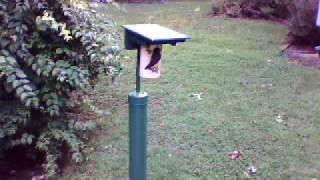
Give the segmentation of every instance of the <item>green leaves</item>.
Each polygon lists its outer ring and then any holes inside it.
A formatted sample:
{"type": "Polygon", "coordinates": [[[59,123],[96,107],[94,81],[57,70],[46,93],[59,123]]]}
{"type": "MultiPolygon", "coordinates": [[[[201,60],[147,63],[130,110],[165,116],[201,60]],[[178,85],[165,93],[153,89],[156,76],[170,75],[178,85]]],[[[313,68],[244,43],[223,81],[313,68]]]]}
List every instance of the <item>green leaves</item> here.
{"type": "Polygon", "coordinates": [[[39,104],[38,101],[37,94],[35,86],[31,81],[27,79],[27,76],[22,69],[20,69],[17,62],[14,58],[10,56],[6,57],[4,56],[0,56],[0,72],[4,75],[2,76],[6,76],[6,84],[14,89],[16,95],[20,100],[22,102],[27,106],[25,107],[30,107],[37,108],[39,104]]]}
{"type": "Polygon", "coordinates": [[[10,106],[5,106],[9,103],[8,102],[2,101],[0,101],[0,122],[1,126],[0,133],[0,140],[4,138],[9,139],[1,148],[9,148],[17,145],[26,144],[31,144],[34,136],[30,134],[24,132],[24,133],[17,135],[19,128],[24,127],[30,120],[30,112],[22,107],[19,103],[15,102],[11,102],[10,106]]]}
{"type": "Polygon", "coordinates": [[[6,47],[10,44],[10,40],[9,40],[5,38],[1,38],[0,41],[0,47],[6,48],[4,47],[6,47]]]}
{"type": "Polygon", "coordinates": [[[104,71],[112,76],[121,70],[119,61],[120,49],[120,37],[115,30],[113,22],[105,17],[100,17],[83,8],[76,6],[78,2],[84,5],[82,0],[70,0],[62,1],[58,0],[42,1],[18,0],[11,1],[5,0],[0,0],[0,93],[0,140],[5,142],[7,149],[19,145],[28,145],[46,154],[46,169],[48,177],[56,174],[57,167],[56,162],[61,154],[60,148],[61,144],[67,144],[75,162],[81,162],[83,158],[81,153],[82,143],[79,137],[83,134],[95,128],[96,124],[92,121],[84,122],[78,121],[75,116],[73,120],[65,116],[73,110],[66,108],[66,101],[78,102],[71,96],[76,92],[84,92],[95,83],[98,75],[104,71]],[[7,108],[11,109],[3,115],[1,111],[7,108]],[[16,112],[27,112],[24,117],[16,112]],[[1,104],[2,97],[6,98],[6,103],[1,104]],[[13,104],[19,104],[19,109],[13,104]]]}
{"type": "Polygon", "coordinates": [[[63,104],[63,102],[60,98],[59,100],[58,94],[49,89],[50,88],[45,87],[40,90],[41,103],[44,108],[45,112],[49,113],[50,116],[59,116],[60,114],[60,108],[63,104]]]}
{"type": "Polygon", "coordinates": [[[62,36],[64,40],[68,41],[72,39],[71,32],[71,31],[67,29],[66,24],[67,23],[61,23],[57,22],[55,18],[53,17],[53,13],[50,11],[45,11],[43,16],[38,16],[36,19],[36,23],[38,30],[42,31],[46,31],[53,30],[57,32],[59,32],[59,36],[62,36]]]}

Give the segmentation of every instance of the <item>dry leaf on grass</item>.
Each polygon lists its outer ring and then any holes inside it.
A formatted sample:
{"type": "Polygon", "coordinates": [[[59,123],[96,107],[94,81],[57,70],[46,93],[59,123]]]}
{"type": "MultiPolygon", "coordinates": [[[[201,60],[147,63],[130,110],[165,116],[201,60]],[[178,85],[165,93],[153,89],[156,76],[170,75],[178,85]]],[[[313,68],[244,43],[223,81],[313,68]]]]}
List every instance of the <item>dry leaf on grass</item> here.
{"type": "Polygon", "coordinates": [[[198,12],[202,10],[201,9],[199,6],[198,8],[194,9],[194,12],[198,12]]]}
{"type": "Polygon", "coordinates": [[[164,121],[160,121],[162,122],[158,125],[162,128],[164,128],[166,126],[164,121]]]}
{"type": "Polygon", "coordinates": [[[251,176],[247,171],[243,171],[245,177],[247,178],[251,178],[251,176]]]}
{"type": "Polygon", "coordinates": [[[202,100],[202,96],[201,98],[202,94],[203,93],[193,93],[189,96],[192,97],[194,97],[198,100],[202,100]]]}
{"type": "Polygon", "coordinates": [[[161,105],[161,99],[159,98],[157,98],[153,100],[153,104],[157,105],[161,105]]]}
{"type": "Polygon", "coordinates": [[[279,123],[283,123],[288,119],[286,115],[284,114],[280,114],[276,117],[276,121],[279,123]]]}
{"type": "Polygon", "coordinates": [[[214,133],[214,128],[208,128],[207,131],[209,134],[213,135],[214,133]]]}
{"type": "Polygon", "coordinates": [[[243,159],[243,155],[242,152],[241,152],[237,150],[235,151],[234,151],[228,154],[229,157],[233,160],[242,160],[243,159]]]}

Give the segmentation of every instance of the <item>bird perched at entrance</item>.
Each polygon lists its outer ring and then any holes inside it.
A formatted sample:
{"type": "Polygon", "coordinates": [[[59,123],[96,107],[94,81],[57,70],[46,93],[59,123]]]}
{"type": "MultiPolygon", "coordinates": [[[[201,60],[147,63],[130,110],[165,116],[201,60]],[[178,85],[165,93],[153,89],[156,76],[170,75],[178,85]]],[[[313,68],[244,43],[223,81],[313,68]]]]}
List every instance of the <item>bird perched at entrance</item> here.
{"type": "Polygon", "coordinates": [[[156,70],[152,68],[161,60],[161,49],[158,47],[154,49],[152,54],[150,62],[145,68],[146,70],[148,69],[153,71],[156,70]]]}

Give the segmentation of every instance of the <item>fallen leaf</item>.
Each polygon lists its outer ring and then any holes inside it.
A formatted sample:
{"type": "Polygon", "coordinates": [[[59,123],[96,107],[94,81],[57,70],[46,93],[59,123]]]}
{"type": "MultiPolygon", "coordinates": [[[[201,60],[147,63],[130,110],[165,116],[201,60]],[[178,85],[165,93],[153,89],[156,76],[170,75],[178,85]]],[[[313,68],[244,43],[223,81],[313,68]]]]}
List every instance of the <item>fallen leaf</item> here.
{"type": "Polygon", "coordinates": [[[240,83],[240,85],[245,86],[247,86],[255,84],[255,82],[250,80],[241,80],[240,83]]]}
{"type": "Polygon", "coordinates": [[[161,105],[161,99],[160,98],[156,98],[155,100],[154,98],[153,104],[160,105],[161,105]]]}
{"type": "Polygon", "coordinates": [[[148,16],[148,23],[150,23],[156,18],[154,16],[148,16]]]}
{"type": "Polygon", "coordinates": [[[160,145],[164,145],[165,143],[165,138],[161,137],[160,138],[159,143],[160,145]]]}
{"type": "Polygon", "coordinates": [[[243,155],[240,151],[236,150],[237,151],[234,151],[228,154],[229,157],[233,160],[242,160],[243,159],[243,155]]]}
{"type": "Polygon", "coordinates": [[[283,123],[287,120],[287,116],[284,114],[280,114],[276,117],[276,121],[279,123],[283,123]]]}
{"type": "Polygon", "coordinates": [[[245,177],[250,178],[251,177],[249,173],[247,171],[243,171],[245,177]]]}
{"type": "Polygon", "coordinates": [[[202,100],[202,96],[201,98],[202,93],[193,93],[189,96],[197,98],[198,100],[202,100]]]}
{"type": "Polygon", "coordinates": [[[229,49],[228,50],[227,48],[226,53],[231,54],[233,54],[233,51],[229,49]]]}
{"type": "Polygon", "coordinates": [[[283,123],[283,116],[279,115],[276,117],[276,121],[279,123],[283,123]]]}
{"type": "Polygon", "coordinates": [[[212,135],[214,134],[214,128],[208,128],[207,132],[212,135]]]}
{"type": "Polygon", "coordinates": [[[164,120],[163,122],[162,120],[159,126],[162,128],[166,127],[165,126],[164,120]]]}
{"type": "Polygon", "coordinates": [[[194,9],[194,12],[198,12],[202,10],[201,9],[199,6],[198,8],[194,9]]]}
{"type": "Polygon", "coordinates": [[[259,86],[263,89],[268,88],[270,88],[274,85],[270,83],[267,84],[262,84],[259,86]]]}

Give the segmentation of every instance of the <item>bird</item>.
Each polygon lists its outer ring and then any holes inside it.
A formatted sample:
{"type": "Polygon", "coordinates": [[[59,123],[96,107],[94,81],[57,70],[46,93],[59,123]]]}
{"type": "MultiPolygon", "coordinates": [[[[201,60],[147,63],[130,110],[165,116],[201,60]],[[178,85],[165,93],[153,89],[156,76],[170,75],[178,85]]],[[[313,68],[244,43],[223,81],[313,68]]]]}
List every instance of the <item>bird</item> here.
{"type": "MultiPolygon", "coordinates": [[[[152,54],[150,63],[145,67],[145,70],[149,69],[150,70],[154,71],[155,69],[153,68],[161,59],[161,49],[158,47],[154,49],[152,54]]],[[[157,69],[159,68],[155,68],[157,69]]]]}

